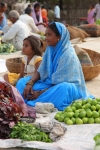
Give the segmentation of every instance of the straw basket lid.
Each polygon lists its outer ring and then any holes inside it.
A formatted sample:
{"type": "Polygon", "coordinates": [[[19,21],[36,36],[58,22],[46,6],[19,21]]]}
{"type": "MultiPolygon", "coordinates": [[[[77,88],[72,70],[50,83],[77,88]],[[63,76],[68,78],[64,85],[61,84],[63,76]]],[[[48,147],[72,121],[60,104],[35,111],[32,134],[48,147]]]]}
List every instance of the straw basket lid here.
{"type": "Polygon", "coordinates": [[[90,57],[92,62],[94,66],[82,66],[82,70],[83,70],[84,77],[86,81],[91,80],[98,76],[100,73],[100,53],[94,51],[89,49],[81,48],[83,49],[87,52],[90,57]]]}
{"type": "Polygon", "coordinates": [[[23,57],[19,57],[17,58],[11,58],[6,60],[6,66],[9,72],[12,73],[20,73],[21,65],[22,60],[21,62],[22,58],[23,57]]]}

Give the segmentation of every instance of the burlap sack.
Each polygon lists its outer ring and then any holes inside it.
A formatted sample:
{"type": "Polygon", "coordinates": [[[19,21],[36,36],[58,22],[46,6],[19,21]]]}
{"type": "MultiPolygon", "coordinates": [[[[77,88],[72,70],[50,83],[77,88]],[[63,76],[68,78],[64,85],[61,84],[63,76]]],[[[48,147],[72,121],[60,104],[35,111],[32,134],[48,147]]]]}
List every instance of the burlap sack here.
{"type": "Polygon", "coordinates": [[[84,24],[80,26],[77,27],[83,30],[87,33],[90,34],[91,37],[99,37],[100,35],[100,26],[98,25],[88,24],[84,24]]]}
{"type": "Polygon", "coordinates": [[[77,38],[82,38],[83,39],[91,36],[85,32],[85,31],[73,26],[67,26],[67,28],[70,34],[70,40],[77,38]]]}
{"type": "Polygon", "coordinates": [[[77,55],[82,66],[93,66],[93,64],[90,57],[89,56],[87,52],[86,52],[81,48],[76,45],[74,47],[76,54],[77,55]]]}

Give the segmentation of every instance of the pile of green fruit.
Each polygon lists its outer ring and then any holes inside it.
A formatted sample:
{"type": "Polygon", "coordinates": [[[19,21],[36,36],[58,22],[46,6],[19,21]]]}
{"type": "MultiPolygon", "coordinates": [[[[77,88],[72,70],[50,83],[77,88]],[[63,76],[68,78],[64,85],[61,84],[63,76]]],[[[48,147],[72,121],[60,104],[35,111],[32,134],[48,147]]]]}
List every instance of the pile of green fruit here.
{"type": "Polygon", "coordinates": [[[100,98],[92,99],[90,98],[86,100],[79,100],[75,101],[69,106],[64,109],[64,111],[59,112],[55,115],[55,119],[59,121],[60,122],[66,122],[64,123],[68,125],[79,124],[89,124],[100,123],[100,98]]]}
{"type": "Polygon", "coordinates": [[[9,53],[17,51],[16,50],[12,44],[4,44],[6,43],[0,45],[0,53],[9,53]]]}
{"type": "Polygon", "coordinates": [[[50,139],[48,134],[42,131],[34,125],[33,124],[29,124],[24,122],[19,122],[14,126],[13,126],[10,136],[10,138],[21,139],[27,141],[37,141],[48,142],[52,142],[52,140],[50,139]]]}
{"type": "Polygon", "coordinates": [[[95,149],[93,150],[100,150],[100,133],[96,134],[98,135],[95,135],[93,139],[94,139],[95,143],[95,149]]]}

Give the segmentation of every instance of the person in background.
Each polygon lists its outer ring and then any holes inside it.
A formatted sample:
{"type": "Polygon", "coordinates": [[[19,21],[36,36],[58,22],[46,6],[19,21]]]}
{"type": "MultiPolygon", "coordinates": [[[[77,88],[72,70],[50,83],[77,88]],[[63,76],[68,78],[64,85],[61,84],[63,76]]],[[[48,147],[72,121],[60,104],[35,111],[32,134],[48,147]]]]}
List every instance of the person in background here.
{"type": "Polygon", "coordinates": [[[34,33],[38,33],[39,31],[38,27],[36,26],[34,21],[32,17],[32,9],[29,7],[28,6],[25,10],[25,14],[20,15],[19,20],[20,20],[27,25],[28,28],[30,33],[33,32],[34,33]]]}
{"type": "Polygon", "coordinates": [[[4,26],[7,25],[7,20],[5,15],[4,12],[6,12],[7,8],[7,4],[3,2],[0,2],[0,30],[2,31],[4,26]]]}
{"type": "Polygon", "coordinates": [[[50,8],[52,7],[49,7],[48,12],[48,16],[49,22],[55,21],[54,20],[54,11],[50,8]]]}
{"type": "Polygon", "coordinates": [[[16,49],[17,50],[22,50],[23,44],[23,39],[25,39],[28,35],[29,37],[29,31],[27,26],[26,25],[26,24],[19,20],[19,13],[15,10],[11,10],[13,11],[10,11],[9,15],[9,19],[12,23],[13,25],[11,27],[5,26],[3,29],[4,36],[2,38],[2,42],[5,43],[9,43],[13,44],[13,45],[16,49]]]}
{"type": "Polygon", "coordinates": [[[94,14],[95,12],[94,5],[90,5],[90,8],[88,12],[87,20],[88,24],[94,24],[94,14]]]}
{"type": "Polygon", "coordinates": [[[59,21],[60,17],[60,6],[59,8],[58,3],[56,3],[56,5],[54,9],[55,21],[59,21]]]}
{"type": "Polygon", "coordinates": [[[54,23],[49,24],[47,28],[45,33],[46,37],[47,47],[45,52],[43,56],[41,64],[38,69],[32,77],[28,77],[22,78],[17,82],[16,87],[20,93],[21,94],[22,94],[27,105],[34,107],[37,102],[48,103],[53,103],[55,107],[59,110],[63,110],[74,101],[78,99],[81,99],[94,98],[87,90],[84,79],[84,76],[82,70],[81,65],[73,47],[70,42],[70,36],[68,31],[66,27],[62,23],[56,22],[52,22],[54,23]]]}
{"type": "Polygon", "coordinates": [[[33,5],[33,9],[32,16],[37,27],[38,27],[39,31],[43,32],[44,34],[46,29],[46,27],[45,29],[46,25],[47,24],[43,23],[43,20],[41,14],[41,8],[39,3],[37,2],[36,1],[33,5]]]}
{"type": "Polygon", "coordinates": [[[39,39],[34,36],[29,36],[23,40],[23,46],[22,51],[25,56],[22,58],[22,62],[21,67],[20,74],[12,73],[5,74],[4,77],[5,81],[6,81],[11,84],[14,85],[16,85],[16,82],[21,78],[25,76],[31,76],[35,73],[39,66],[41,62],[42,58],[41,48],[43,45],[43,44],[40,39],[39,39]]]}
{"type": "Polygon", "coordinates": [[[99,20],[100,18],[100,0],[98,0],[98,4],[95,5],[95,11],[94,15],[95,21],[99,20]]]}
{"type": "Polygon", "coordinates": [[[48,18],[47,17],[47,11],[43,5],[41,11],[43,22],[46,23],[47,23],[48,18]]]}

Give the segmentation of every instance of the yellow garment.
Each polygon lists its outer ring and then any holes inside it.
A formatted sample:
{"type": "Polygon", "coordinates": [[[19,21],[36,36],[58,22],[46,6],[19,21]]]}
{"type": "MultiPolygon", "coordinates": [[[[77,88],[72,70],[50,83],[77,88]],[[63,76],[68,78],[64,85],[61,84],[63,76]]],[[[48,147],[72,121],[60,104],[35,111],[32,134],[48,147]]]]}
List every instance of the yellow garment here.
{"type": "MultiPolygon", "coordinates": [[[[34,73],[35,69],[35,64],[41,60],[42,60],[42,57],[40,56],[34,55],[32,59],[30,61],[28,65],[27,64],[27,58],[28,60],[27,56],[24,56],[22,59],[22,63],[26,64],[25,65],[24,72],[25,75],[31,75],[31,77],[34,73]]],[[[8,78],[10,83],[14,85],[15,85],[16,81],[17,81],[20,74],[12,73],[8,73],[8,78]]]]}
{"type": "Polygon", "coordinates": [[[11,84],[15,84],[16,80],[17,81],[20,74],[12,73],[8,73],[8,77],[9,81],[11,84]]]}

